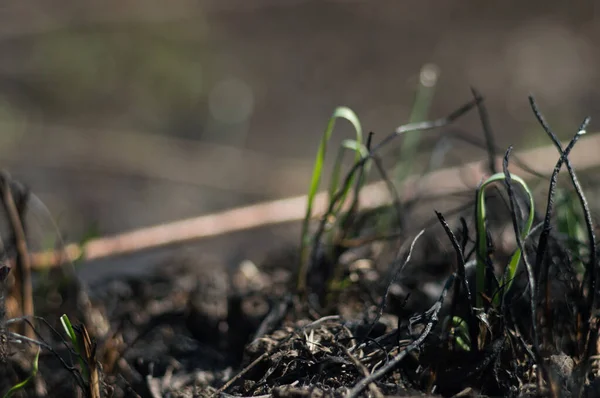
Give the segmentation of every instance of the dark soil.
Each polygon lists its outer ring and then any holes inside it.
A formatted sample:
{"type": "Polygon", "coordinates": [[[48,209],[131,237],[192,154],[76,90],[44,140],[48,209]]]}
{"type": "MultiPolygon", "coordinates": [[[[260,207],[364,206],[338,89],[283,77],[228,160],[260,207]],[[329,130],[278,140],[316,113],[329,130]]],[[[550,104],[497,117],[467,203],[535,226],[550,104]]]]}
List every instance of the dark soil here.
{"type": "MultiPolygon", "coordinates": [[[[102,363],[103,387],[106,396],[179,397],[211,396],[220,392],[222,396],[343,396],[365,376],[389,362],[421,334],[431,320],[432,311],[454,266],[454,256],[440,227],[432,227],[417,243],[411,260],[390,287],[383,313],[378,319],[378,310],[391,276],[399,266],[384,260],[400,249],[402,261],[407,255],[407,244],[377,242],[344,254],[345,278],[350,284],[330,301],[330,307],[307,309],[299,305],[298,297],[290,294],[294,287],[295,249],[280,253],[259,268],[250,262],[243,262],[235,270],[197,258],[174,258],[147,276],[105,281],[82,291],[78,283],[62,277],[62,284],[50,283],[39,291],[36,309],[61,333],[57,320],[62,313],[72,314],[70,319],[84,322],[98,341],[98,360],[102,363]]],[[[382,394],[400,396],[434,394],[449,396],[463,392],[465,396],[480,394],[490,395],[535,396],[537,389],[533,361],[518,344],[518,337],[494,336],[480,352],[464,352],[443,343],[444,334],[440,322],[427,336],[423,343],[376,384],[382,394]]],[[[50,352],[41,352],[37,394],[62,397],[79,396],[77,383],[71,372],[63,367],[50,352]]],[[[12,344],[1,387],[3,391],[26,377],[30,361],[22,345],[12,344]]],[[[566,342],[548,356],[557,380],[565,392],[570,392],[574,360],[564,353],[573,342],[565,337],[566,342]]],[[[38,325],[43,335],[70,364],[76,360],[44,326],[38,325]]],[[[557,295],[554,304],[559,317],[567,310],[567,282],[557,282],[555,288],[566,296],[557,295]]],[[[514,313],[526,319],[528,300],[515,301],[514,313]]],[[[451,300],[447,296],[439,316],[441,320],[448,313],[451,300]]],[[[570,326],[555,320],[555,328],[564,336],[570,326]]],[[[472,210],[461,213],[468,218],[472,210]]]]}

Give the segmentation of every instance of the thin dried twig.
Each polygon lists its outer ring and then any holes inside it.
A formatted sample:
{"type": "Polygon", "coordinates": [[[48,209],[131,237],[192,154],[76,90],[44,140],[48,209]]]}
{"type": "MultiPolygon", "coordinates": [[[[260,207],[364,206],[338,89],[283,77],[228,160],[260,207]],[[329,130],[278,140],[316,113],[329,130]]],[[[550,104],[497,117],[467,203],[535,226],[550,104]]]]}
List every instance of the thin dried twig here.
{"type": "Polygon", "coordinates": [[[420,237],[425,233],[425,228],[416,235],[411,244],[406,257],[402,263],[400,261],[400,255],[404,252],[404,248],[400,248],[398,251],[396,260],[394,260],[393,265],[397,268],[388,282],[385,292],[380,302],[375,318],[370,323],[369,327],[362,337],[360,344],[356,345],[357,349],[367,340],[373,329],[381,317],[383,313],[391,287],[397,279],[411,259],[414,248],[420,237]]]}
{"type": "MultiPolygon", "coordinates": [[[[455,314],[461,292],[461,287],[464,287],[466,293],[469,312],[469,319],[467,319],[467,324],[469,328],[470,341],[473,343],[477,341],[477,322],[474,311],[472,297],[469,285],[466,276],[465,261],[464,252],[455,236],[441,212],[434,211],[451,242],[456,254],[457,267],[456,269],[457,277],[454,283],[454,292],[451,305],[450,314],[451,319],[455,314]]],[[[444,334],[444,341],[447,341],[450,331],[450,323],[444,334]]],[[[475,344],[473,348],[477,349],[477,344],[475,344]]]]}
{"type": "MultiPolygon", "coordinates": [[[[487,154],[488,152],[488,169],[491,174],[495,174],[497,170],[495,159],[496,158],[494,137],[489,117],[487,110],[483,101],[479,101],[477,106],[481,121],[485,139],[487,154]]],[[[474,98],[482,98],[481,94],[474,88],[471,89],[474,98]]]]}
{"type": "MultiPolygon", "coordinates": [[[[0,176],[0,189],[2,192],[2,200],[5,210],[10,222],[13,233],[15,247],[17,252],[15,264],[15,284],[21,315],[28,316],[33,316],[34,312],[32,282],[31,277],[31,266],[25,233],[22,222],[24,208],[17,208],[11,187],[11,179],[8,173],[3,172],[0,176]]],[[[23,327],[22,334],[32,339],[35,337],[31,329],[23,327]]],[[[21,200],[22,203],[20,207],[24,207],[25,200],[21,200]]]]}
{"type": "MultiPolygon", "coordinates": [[[[366,379],[370,374],[367,368],[345,347],[341,345],[341,347],[345,354],[356,367],[362,374],[366,379]]],[[[378,386],[373,382],[368,385],[369,390],[375,398],[383,398],[384,396],[378,386]]]]}
{"type": "Polygon", "coordinates": [[[218,389],[214,395],[216,397],[225,391],[245,374],[263,360],[267,358],[270,354],[270,352],[265,352],[258,357],[243,369],[237,374],[229,380],[222,386],[218,389]]]}
{"type": "Polygon", "coordinates": [[[78,336],[77,341],[80,346],[78,350],[81,354],[86,364],[89,376],[87,387],[87,393],[90,398],[100,398],[100,381],[98,365],[98,361],[96,355],[96,350],[97,346],[95,341],[92,340],[84,324],[74,329],[78,336]]]}

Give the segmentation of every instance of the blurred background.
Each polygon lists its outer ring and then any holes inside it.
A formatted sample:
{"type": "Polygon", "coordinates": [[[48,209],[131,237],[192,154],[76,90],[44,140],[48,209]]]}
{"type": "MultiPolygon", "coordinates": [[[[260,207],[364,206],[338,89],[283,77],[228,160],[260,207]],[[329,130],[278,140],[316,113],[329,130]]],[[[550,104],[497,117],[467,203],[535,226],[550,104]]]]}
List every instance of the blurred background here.
{"type": "MultiPolygon", "coordinates": [[[[488,2],[469,0],[370,1],[316,0],[96,1],[89,2],[32,0],[27,2],[5,2],[0,9],[0,165],[33,190],[48,207],[67,240],[76,241],[91,233],[105,235],[267,200],[306,193],[317,146],[331,112],[338,105],[350,106],[358,115],[366,132],[373,131],[380,137],[409,120],[422,66],[431,63],[439,73],[429,116],[445,116],[471,98],[470,86],[474,86],[485,96],[499,147],[514,144],[517,149],[548,143],[535,122],[528,105],[527,95],[533,92],[556,130],[570,136],[583,117],[591,114],[593,131],[600,112],[600,3],[590,0],[571,2],[545,0],[488,2]]],[[[484,152],[456,143],[440,167],[485,157],[484,152]]],[[[482,137],[476,111],[458,124],[475,137],[482,137]]],[[[348,124],[340,121],[331,148],[352,133],[348,124]]],[[[429,133],[419,151],[428,152],[440,133],[429,133]]]]}

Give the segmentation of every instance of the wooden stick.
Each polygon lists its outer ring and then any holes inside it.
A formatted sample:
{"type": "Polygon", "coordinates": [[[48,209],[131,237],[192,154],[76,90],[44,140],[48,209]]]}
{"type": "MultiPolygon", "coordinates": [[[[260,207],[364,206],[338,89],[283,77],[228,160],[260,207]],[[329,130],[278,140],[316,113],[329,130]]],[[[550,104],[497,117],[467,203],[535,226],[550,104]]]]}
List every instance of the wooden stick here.
{"type": "MultiPolygon", "coordinates": [[[[242,207],[198,217],[148,227],[112,236],[92,240],[83,245],[73,243],[69,244],[61,251],[50,251],[32,254],[32,265],[35,270],[56,266],[63,261],[72,261],[79,258],[90,260],[119,255],[212,237],[259,227],[301,220],[305,215],[307,199],[305,195],[288,198],[242,207]]],[[[423,176],[410,176],[404,183],[401,191],[403,200],[415,198],[421,195],[446,195],[472,189],[486,176],[486,162],[480,161],[457,167],[438,170],[423,176]]],[[[570,157],[573,165],[578,171],[600,166],[600,134],[594,134],[581,139],[578,145],[574,148],[570,157]]],[[[547,146],[522,152],[517,155],[528,167],[540,172],[549,172],[553,168],[559,154],[554,146],[547,146]]],[[[363,187],[360,196],[360,202],[363,209],[377,207],[389,202],[390,198],[384,182],[377,182],[363,187]]],[[[324,212],[328,203],[327,192],[320,192],[315,199],[315,214],[324,212]]],[[[512,172],[530,180],[532,175],[513,163],[510,167],[512,172]]],[[[496,160],[500,170],[502,161],[500,157],[496,160]]]]}
{"type": "MultiPolygon", "coordinates": [[[[34,322],[33,316],[34,314],[33,293],[31,273],[31,264],[28,250],[26,237],[22,221],[24,214],[26,200],[19,200],[18,207],[15,202],[11,186],[11,178],[5,171],[0,176],[0,188],[2,195],[2,200],[5,210],[10,222],[17,254],[15,261],[15,292],[19,305],[21,314],[29,318],[34,322]]],[[[23,323],[21,334],[31,339],[35,338],[34,330],[23,323]]]]}

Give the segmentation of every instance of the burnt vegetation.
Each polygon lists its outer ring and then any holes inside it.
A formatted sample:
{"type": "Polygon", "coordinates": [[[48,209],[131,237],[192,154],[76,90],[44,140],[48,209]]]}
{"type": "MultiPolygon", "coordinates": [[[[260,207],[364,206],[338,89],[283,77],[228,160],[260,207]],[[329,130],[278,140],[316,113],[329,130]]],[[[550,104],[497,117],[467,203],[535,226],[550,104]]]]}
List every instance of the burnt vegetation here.
{"type": "MultiPolygon", "coordinates": [[[[13,221],[4,246],[6,262],[17,269],[9,275],[7,266],[0,269],[4,291],[0,313],[1,394],[32,376],[16,393],[28,396],[152,397],[237,396],[335,397],[431,395],[436,396],[599,396],[599,266],[593,212],[568,155],[589,125],[589,117],[576,127],[568,144],[564,147],[542,115],[533,98],[529,99],[534,115],[557,150],[556,166],[550,177],[525,167],[508,149],[496,148],[482,97],[473,90],[474,99],[443,119],[404,125],[378,142],[374,133],[362,142],[362,134],[345,148],[355,152],[355,161],[344,177],[338,169],[326,213],[309,230],[310,206],[300,247],[286,248],[258,267],[247,261],[233,267],[214,266],[192,256],[172,259],[148,275],[108,281],[88,287],[78,281],[69,266],[58,267],[36,284],[32,298],[28,265],[24,258],[24,232],[16,221],[23,218],[25,199],[10,207],[11,196],[26,197],[25,191],[4,175],[4,202],[7,218],[13,221]],[[461,203],[455,209],[439,212],[434,209],[440,198],[419,197],[405,202],[386,172],[381,155],[402,134],[451,127],[452,123],[477,107],[480,115],[489,177],[471,191],[456,197],[461,203]],[[391,204],[362,211],[358,197],[372,167],[386,183],[390,191],[391,204]],[[545,185],[545,195],[534,195],[524,177],[510,172],[513,165],[545,185]],[[495,156],[504,153],[500,168],[495,156]],[[73,327],[63,313],[77,321],[73,327]],[[563,168],[569,176],[559,181],[563,168]]],[[[335,117],[352,118],[350,113],[338,113],[335,117]]]]}

